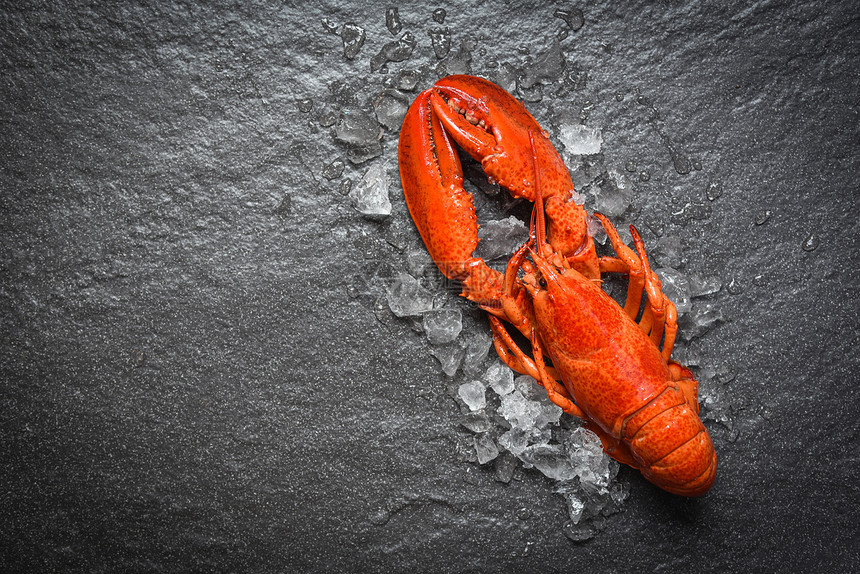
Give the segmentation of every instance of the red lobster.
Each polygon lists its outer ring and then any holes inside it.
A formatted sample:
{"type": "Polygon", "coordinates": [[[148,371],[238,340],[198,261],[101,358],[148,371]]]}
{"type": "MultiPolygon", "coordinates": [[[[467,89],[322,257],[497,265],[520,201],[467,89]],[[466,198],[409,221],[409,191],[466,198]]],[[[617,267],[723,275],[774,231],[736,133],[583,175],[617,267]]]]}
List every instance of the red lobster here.
{"type": "Polygon", "coordinates": [[[666,491],[685,496],[702,496],[712,485],[716,470],[716,455],[710,436],[698,416],[698,384],[691,371],[670,359],[677,329],[675,306],[663,295],[661,283],[650,267],[639,232],[631,225],[635,251],[623,243],[609,221],[598,213],[617,257],[598,257],[587,230],[585,209],[573,202],[573,185],[568,171],[546,133],[518,100],[492,82],[476,77],[457,75],[444,78],[418,96],[406,115],[399,140],[399,169],[409,211],[430,254],[445,277],[462,282],[462,295],[488,310],[497,353],[510,367],[541,382],[553,402],[580,419],[600,437],[606,454],[641,471],[644,477],[666,491]],[[478,242],[476,216],[471,196],[463,188],[462,168],[452,139],[482,166],[487,176],[517,196],[534,202],[531,239],[514,254],[503,274],[488,267],[483,260],[472,256],[478,242]],[[599,287],[601,272],[627,274],[630,280],[623,309],[599,287]],[[531,358],[513,339],[501,321],[516,327],[531,343],[531,358]],[[643,290],[647,299],[640,317],[643,290]]]}

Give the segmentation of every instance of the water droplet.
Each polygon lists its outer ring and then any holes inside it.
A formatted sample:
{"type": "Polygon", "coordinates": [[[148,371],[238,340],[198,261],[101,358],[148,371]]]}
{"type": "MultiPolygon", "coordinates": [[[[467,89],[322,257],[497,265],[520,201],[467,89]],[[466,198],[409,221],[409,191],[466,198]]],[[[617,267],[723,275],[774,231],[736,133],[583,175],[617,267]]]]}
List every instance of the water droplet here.
{"type": "Polygon", "coordinates": [[[446,16],[446,11],[441,8],[434,10],[433,15],[432,13],[433,20],[440,24],[443,24],[446,16]]]}
{"type": "Polygon", "coordinates": [[[324,167],[322,173],[325,178],[329,180],[337,179],[341,176],[343,172],[345,167],[345,163],[340,159],[336,159],[324,167]]]}
{"type": "Polygon", "coordinates": [[[348,195],[350,191],[352,186],[352,181],[347,178],[342,180],[339,187],[339,192],[343,195],[348,195]]]}
{"type": "Polygon", "coordinates": [[[390,518],[390,513],[384,510],[379,510],[371,515],[369,519],[372,525],[381,526],[387,523],[390,518]]]}
{"type": "Polygon", "coordinates": [[[708,184],[706,192],[707,198],[711,201],[713,201],[721,196],[723,191],[722,184],[721,182],[712,182],[708,184]]]}
{"type": "Polygon", "coordinates": [[[330,127],[334,125],[339,117],[334,112],[330,110],[320,115],[319,122],[322,127],[330,127]]]}
{"type": "Polygon", "coordinates": [[[559,8],[554,12],[553,16],[561,19],[565,21],[572,31],[576,31],[582,28],[584,24],[584,16],[582,11],[577,8],[568,9],[564,8],[559,8]]]}
{"type": "Polygon", "coordinates": [[[818,236],[814,234],[810,234],[803,243],[802,247],[804,251],[810,252],[815,250],[819,246],[820,240],[818,236]]]}
{"type": "Polygon", "coordinates": [[[333,34],[337,34],[338,25],[334,22],[327,18],[323,18],[321,22],[323,26],[326,31],[333,34]]]}
{"type": "Polygon", "coordinates": [[[386,10],[385,20],[386,18],[386,25],[390,32],[395,36],[400,32],[402,28],[402,24],[399,17],[398,9],[395,7],[391,7],[386,10]]]}
{"type": "Polygon", "coordinates": [[[649,104],[649,101],[647,97],[643,95],[639,95],[636,100],[638,104],[645,106],[649,104]]]}
{"type": "Polygon", "coordinates": [[[302,99],[297,101],[297,105],[300,112],[305,113],[310,112],[313,106],[313,101],[310,99],[302,99]]]}
{"type": "Polygon", "coordinates": [[[700,161],[698,160],[692,160],[692,165],[693,169],[697,171],[701,171],[702,169],[702,165],[700,161]]]}
{"type": "Polygon", "coordinates": [[[650,180],[650,176],[649,172],[645,171],[642,171],[639,175],[639,181],[642,182],[646,182],[650,180]]]}
{"type": "Polygon", "coordinates": [[[743,293],[744,289],[740,282],[736,278],[732,278],[726,287],[730,294],[735,295],[743,293]]]}
{"type": "Polygon", "coordinates": [[[517,517],[521,520],[528,520],[531,516],[531,510],[526,507],[521,507],[517,512],[517,517]]]}
{"type": "Polygon", "coordinates": [[[628,160],[625,165],[626,172],[627,171],[632,173],[636,171],[636,165],[635,161],[631,160],[628,160]]]}
{"type": "Polygon", "coordinates": [[[760,225],[764,224],[774,213],[770,210],[765,210],[758,212],[755,218],[755,224],[760,225]]]}
{"type": "Polygon", "coordinates": [[[766,284],[766,279],[764,275],[756,275],[753,279],[753,284],[757,286],[762,286],[766,284]]]}
{"type": "Polygon", "coordinates": [[[620,92],[617,92],[615,96],[616,101],[620,102],[624,100],[624,94],[620,92]]]}

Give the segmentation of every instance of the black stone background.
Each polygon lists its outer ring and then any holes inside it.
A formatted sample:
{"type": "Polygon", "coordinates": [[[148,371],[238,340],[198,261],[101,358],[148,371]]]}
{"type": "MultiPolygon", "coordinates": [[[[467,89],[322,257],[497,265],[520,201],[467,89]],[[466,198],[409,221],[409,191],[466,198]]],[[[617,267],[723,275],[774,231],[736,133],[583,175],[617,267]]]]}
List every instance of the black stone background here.
{"type": "MultiPolygon", "coordinates": [[[[585,2],[576,4],[489,2],[401,4],[399,18],[418,43],[410,58],[371,74],[369,60],[394,38],[385,25],[385,5],[345,1],[321,3],[4,3],[0,11],[2,347],[0,567],[20,571],[609,571],[846,571],[860,564],[858,549],[858,226],[858,10],[849,2],[585,2]],[[723,384],[734,428],[708,421],[721,459],[717,483],[706,497],[689,501],[660,492],[629,468],[620,471],[632,494],[594,539],[577,545],[562,534],[567,512],[546,478],[524,470],[509,485],[495,481],[492,468],[465,461],[456,384],[442,374],[424,336],[388,313],[369,279],[405,268],[404,253],[421,245],[405,209],[396,169],[396,133],[383,133],[383,155],[328,181],[321,169],[347,153],[320,117],[365,108],[401,70],[427,69],[418,91],[436,80],[432,10],[445,7],[455,53],[464,39],[473,41],[471,70],[489,75],[494,61],[522,68],[549,48],[567,24],[553,15],[558,7],[581,8],[586,23],[560,40],[568,71],[585,72],[587,83],[561,97],[552,83],[529,109],[557,137],[559,118],[575,119],[585,107],[588,125],[602,129],[604,164],[622,172],[628,160],[652,177],[635,183],[634,205],[615,224],[637,223],[650,246],[658,238],[646,222],[683,241],[684,273],[720,276],[725,286],[712,299],[727,320],[677,351],[705,368],[729,368],[736,376],[723,384]],[[338,189],[343,178],[357,182],[370,165],[387,160],[394,213],[381,224],[362,218],[338,189]],[[326,30],[321,19],[365,27],[367,40],[354,60],[345,60],[340,37],[326,30]],[[674,169],[673,154],[695,167],[684,175],[674,169]],[[704,190],[716,181],[724,193],[710,202],[704,190]],[[672,215],[690,202],[700,219],[672,215]],[[815,250],[802,249],[811,234],[815,250]]],[[[483,329],[481,315],[464,302],[451,301],[483,329]]]]}

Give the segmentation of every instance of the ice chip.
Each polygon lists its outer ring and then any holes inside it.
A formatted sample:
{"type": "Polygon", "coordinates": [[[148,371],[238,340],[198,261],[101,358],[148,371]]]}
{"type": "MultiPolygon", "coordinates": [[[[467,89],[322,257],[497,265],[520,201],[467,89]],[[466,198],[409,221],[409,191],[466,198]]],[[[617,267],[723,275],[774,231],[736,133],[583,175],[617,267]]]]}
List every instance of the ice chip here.
{"type": "Polygon", "coordinates": [[[520,84],[521,89],[530,89],[538,83],[553,83],[563,73],[565,66],[565,59],[558,40],[554,39],[549,49],[543,54],[536,58],[533,64],[525,68],[520,84]]]}
{"type": "Polygon", "coordinates": [[[601,245],[605,244],[608,237],[605,229],[599,219],[588,213],[586,221],[588,234],[601,245]]]}
{"type": "Polygon", "coordinates": [[[510,257],[520,246],[528,240],[528,229],[522,221],[512,215],[503,220],[490,220],[481,225],[478,231],[479,243],[474,255],[488,261],[494,259],[510,257]]]}
{"type": "Polygon", "coordinates": [[[384,165],[376,164],[369,168],[360,182],[350,191],[349,195],[355,208],[364,215],[378,218],[390,215],[392,207],[388,196],[389,182],[387,172],[384,165]]]}
{"type": "Polygon", "coordinates": [[[683,329],[681,333],[685,341],[688,341],[694,338],[702,335],[708,331],[715,325],[724,320],[722,313],[718,307],[712,302],[704,302],[698,301],[692,308],[690,312],[683,319],[683,329]]]}
{"type": "Polygon", "coordinates": [[[463,362],[464,373],[472,375],[476,374],[481,364],[488,355],[490,347],[492,346],[492,339],[489,334],[483,331],[477,331],[468,339],[463,362]]]}
{"type": "Polygon", "coordinates": [[[600,128],[591,128],[581,124],[566,124],[561,126],[559,138],[568,153],[572,155],[590,155],[600,153],[603,140],[600,128]]]}
{"type": "Polygon", "coordinates": [[[717,276],[710,277],[694,274],[688,275],[690,290],[690,294],[691,298],[704,297],[718,292],[722,286],[722,280],[717,276]]]}
{"type": "Polygon", "coordinates": [[[516,470],[517,464],[517,460],[515,456],[509,453],[502,453],[496,458],[495,467],[495,480],[504,483],[510,483],[516,470]]]}
{"type": "Polygon", "coordinates": [[[402,317],[420,315],[428,311],[432,310],[433,294],[422,286],[418,281],[409,274],[400,272],[396,280],[387,291],[387,298],[390,310],[397,316],[402,317]]]}
{"type": "Polygon", "coordinates": [[[528,375],[520,375],[514,379],[515,388],[525,397],[529,400],[534,401],[540,400],[546,396],[546,392],[542,385],[534,378],[528,375]]]}
{"type": "Polygon", "coordinates": [[[480,381],[474,380],[461,384],[458,390],[458,394],[471,411],[475,411],[482,409],[486,406],[485,389],[484,385],[480,381]]]}
{"type": "Polygon", "coordinates": [[[395,36],[400,33],[402,26],[397,7],[389,7],[386,11],[385,17],[386,21],[386,25],[389,30],[391,34],[395,36]]]}
{"type": "Polygon", "coordinates": [[[488,416],[482,409],[478,411],[471,411],[463,416],[460,424],[465,428],[474,433],[483,433],[489,431],[493,426],[493,425],[488,416]]]}
{"type": "Polygon", "coordinates": [[[497,412],[502,416],[510,423],[512,427],[522,429],[530,429],[534,427],[534,424],[540,410],[540,405],[533,401],[526,399],[521,392],[516,390],[501,397],[501,404],[497,412]]]}
{"type": "Polygon", "coordinates": [[[431,344],[439,345],[453,342],[458,336],[462,329],[462,315],[460,309],[439,309],[425,312],[423,316],[423,328],[431,344]]]}
{"type": "Polygon", "coordinates": [[[491,437],[486,432],[473,437],[475,448],[479,464],[485,464],[497,458],[500,452],[497,446],[491,437]]]}
{"type": "Polygon", "coordinates": [[[513,455],[518,457],[525,449],[529,445],[524,431],[519,428],[513,428],[501,435],[498,440],[498,444],[507,450],[513,455]]]}
{"type": "Polygon", "coordinates": [[[447,26],[443,28],[431,28],[429,32],[431,43],[437,58],[441,59],[448,55],[451,47],[451,34],[449,29],[447,26]]]}
{"type": "Polygon", "coordinates": [[[464,356],[465,350],[455,342],[449,344],[434,347],[431,352],[439,361],[445,374],[449,377],[453,377],[459,368],[464,356]]]}
{"type": "Polygon", "coordinates": [[[578,524],[582,518],[585,507],[585,502],[576,493],[570,492],[563,495],[567,504],[569,515],[573,524],[578,524]]]}
{"type": "Polygon", "coordinates": [[[538,444],[526,447],[518,456],[524,463],[532,466],[549,478],[561,481],[570,480],[576,477],[577,473],[570,460],[566,454],[562,445],[554,444],[538,444]]]}
{"type": "Polygon", "coordinates": [[[382,48],[379,53],[372,57],[370,63],[371,72],[375,72],[388,62],[400,62],[409,58],[417,43],[416,39],[412,33],[407,31],[399,39],[386,44],[382,48]]]}
{"type": "Polygon", "coordinates": [[[632,189],[624,175],[614,171],[610,171],[602,177],[599,186],[599,192],[596,197],[595,206],[595,210],[609,217],[617,217],[624,213],[630,205],[632,200],[632,189]]]}
{"type": "Polygon", "coordinates": [[[678,268],[684,263],[683,254],[683,250],[680,238],[676,236],[664,236],[659,239],[650,250],[649,255],[657,266],[664,267],[678,268]]]}
{"type": "Polygon", "coordinates": [[[360,110],[349,110],[342,113],[335,128],[335,138],[344,143],[353,145],[364,146],[377,143],[381,136],[381,132],[380,127],[376,120],[368,114],[360,110]]]}
{"type": "Polygon", "coordinates": [[[506,365],[499,361],[495,361],[486,371],[484,379],[489,385],[500,397],[511,393],[514,389],[514,382],[513,371],[506,365]]]}
{"type": "Polygon", "coordinates": [[[400,129],[408,109],[409,103],[408,99],[402,94],[396,90],[386,89],[375,102],[374,105],[377,121],[383,126],[391,131],[396,131],[400,129]]]}
{"type": "Polygon", "coordinates": [[[343,25],[341,29],[341,38],[343,43],[344,53],[344,57],[349,60],[354,59],[365,42],[366,34],[365,30],[354,23],[348,22],[343,25]]]}
{"type": "Polygon", "coordinates": [[[654,269],[661,281],[664,295],[670,299],[675,305],[679,316],[690,311],[691,307],[689,282],[685,275],[674,269],[667,267],[654,269]]]}

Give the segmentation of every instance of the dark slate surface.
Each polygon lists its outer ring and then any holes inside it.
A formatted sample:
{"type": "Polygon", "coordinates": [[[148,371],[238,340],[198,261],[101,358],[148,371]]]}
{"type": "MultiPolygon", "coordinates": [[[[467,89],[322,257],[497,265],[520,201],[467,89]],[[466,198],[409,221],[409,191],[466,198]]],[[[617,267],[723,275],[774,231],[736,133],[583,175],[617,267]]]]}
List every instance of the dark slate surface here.
{"type": "MultiPolygon", "coordinates": [[[[120,5],[8,2],[0,11],[0,172],[2,440],[1,567],[21,571],[560,571],[843,571],[860,563],[858,552],[858,300],[858,116],[860,25],[852,2],[774,3],[581,3],[585,25],[573,32],[551,3],[437,3],[398,7],[403,30],[396,38],[386,27],[384,8],[337,2],[299,9],[289,3],[124,3],[120,5]],[[365,109],[400,71],[423,69],[419,91],[442,73],[464,68],[493,77],[499,63],[526,70],[562,33],[566,84],[547,78],[542,100],[527,105],[555,137],[563,119],[602,129],[605,166],[622,171],[630,160],[651,179],[636,183],[634,206],[614,221],[640,225],[650,246],[657,230],[682,240],[685,273],[720,276],[725,287],[711,299],[727,320],[678,351],[683,360],[736,374],[721,384],[732,427],[708,421],[721,459],[717,483],[706,497],[687,501],[660,492],[627,468],[620,473],[632,494],[594,539],[577,545],[562,534],[567,512],[547,479],[529,470],[507,485],[465,458],[459,406],[450,395],[461,379],[445,379],[424,338],[378,303],[380,280],[405,267],[404,253],[420,245],[404,206],[396,171],[396,133],[384,132],[381,157],[355,166],[328,126],[344,110],[365,109]],[[339,187],[385,159],[392,182],[393,215],[379,224],[357,214],[339,187]],[[371,73],[371,58],[408,30],[417,44],[407,59],[371,73]],[[353,60],[345,59],[340,32],[345,22],[366,29],[366,39],[353,60]],[[429,31],[449,26],[453,56],[438,69],[429,31]],[[322,169],[340,157],[347,167],[330,181],[322,169]],[[710,202],[704,193],[710,183],[722,184],[722,195],[710,202]],[[446,8],[444,25],[430,14],[446,8]]],[[[464,303],[454,303],[481,329],[481,315],[464,303]]]]}

